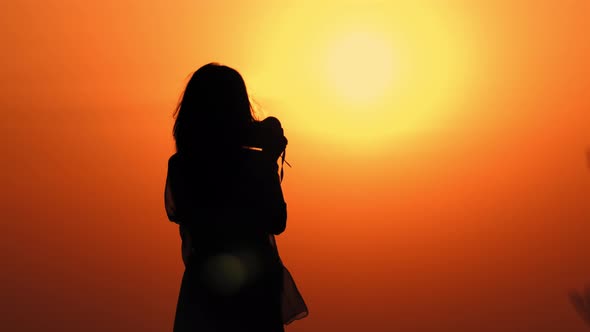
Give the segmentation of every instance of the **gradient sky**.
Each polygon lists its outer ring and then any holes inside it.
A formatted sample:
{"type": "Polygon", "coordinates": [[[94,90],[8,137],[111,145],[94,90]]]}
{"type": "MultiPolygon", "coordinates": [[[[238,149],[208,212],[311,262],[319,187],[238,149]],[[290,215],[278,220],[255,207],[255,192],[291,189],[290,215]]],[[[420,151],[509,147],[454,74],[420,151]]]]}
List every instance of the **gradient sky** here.
{"type": "Polygon", "coordinates": [[[1,212],[0,255],[2,259],[0,331],[171,331],[182,270],[177,227],[167,221],[162,203],[167,160],[174,150],[171,132],[173,110],[189,74],[205,63],[218,61],[241,71],[261,116],[274,115],[281,119],[289,139],[288,158],[294,168],[287,169],[283,186],[289,209],[288,230],[277,239],[283,258],[309,305],[310,316],[287,327],[287,331],[476,331],[480,332],[583,331],[587,328],[568,302],[567,291],[590,284],[590,166],[586,156],[590,143],[590,6],[588,0],[448,1],[214,1],[57,0],[35,1],[15,0],[0,4],[2,74],[0,78],[1,212]]]}

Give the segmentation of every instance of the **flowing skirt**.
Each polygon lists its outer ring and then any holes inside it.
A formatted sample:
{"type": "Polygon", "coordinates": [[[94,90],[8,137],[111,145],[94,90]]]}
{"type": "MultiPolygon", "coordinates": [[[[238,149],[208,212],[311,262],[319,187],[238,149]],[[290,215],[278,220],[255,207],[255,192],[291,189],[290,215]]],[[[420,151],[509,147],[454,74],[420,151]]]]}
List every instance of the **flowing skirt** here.
{"type": "MultiPolygon", "coordinates": [[[[281,313],[281,296],[283,276],[282,266],[275,264],[271,267],[265,267],[257,278],[234,287],[230,284],[232,280],[225,278],[228,283],[224,284],[224,277],[215,276],[217,284],[211,282],[212,278],[207,278],[207,270],[211,270],[211,265],[197,260],[190,260],[186,266],[182,281],[177,307],[174,325],[174,332],[236,332],[284,332],[283,321],[281,313]]],[[[238,270],[233,274],[239,274],[238,270]]]]}

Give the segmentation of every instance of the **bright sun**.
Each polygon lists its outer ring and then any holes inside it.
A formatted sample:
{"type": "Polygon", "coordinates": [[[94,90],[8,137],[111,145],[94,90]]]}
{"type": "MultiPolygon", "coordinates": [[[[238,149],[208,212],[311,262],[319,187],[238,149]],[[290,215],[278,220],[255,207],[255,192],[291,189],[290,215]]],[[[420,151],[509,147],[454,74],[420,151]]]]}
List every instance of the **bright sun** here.
{"type": "Polygon", "coordinates": [[[264,49],[260,57],[252,57],[252,73],[246,73],[255,95],[263,98],[262,105],[280,118],[288,126],[299,129],[314,139],[347,145],[352,149],[360,147],[365,151],[389,146],[391,140],[422,135],[430,130],[438,130],[452,124],[454,114],[464,109],[456,104],[471,87],[472,82],[477,76],[475,68],[479,48],[475,42],[470,42],[465,31],[456,29],[452,15],[411,2],[364,1],[304,2],[309,5],[290,7],[276,16],[269,15],[269,21],[260,25],[261,29],[252,34],[257,37],[247,49],[264,49]]]}
{"type": "Polygon", "coordinates": [[[388,91],[391,87],[394,76],[394,55],[391,46],[385,38],[380,38],[379,34],[364,32],[351,32],[335,40],[328,46],[325,69],[328,85],[332,87],[338,95],[348,102],[353,102],[365,105],[376,101],[388,91]]]}

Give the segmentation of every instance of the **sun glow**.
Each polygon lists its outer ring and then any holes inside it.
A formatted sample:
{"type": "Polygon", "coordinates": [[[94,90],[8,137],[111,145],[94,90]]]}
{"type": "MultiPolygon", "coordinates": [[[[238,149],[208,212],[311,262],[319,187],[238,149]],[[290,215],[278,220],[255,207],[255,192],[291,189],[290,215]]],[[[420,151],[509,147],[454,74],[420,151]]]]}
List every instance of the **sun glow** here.
{"type": "Polygon", "coordinates": [[[350,102],[368,104],[376,102],[381,95],[382,97],[391,86],[394,76],[394,65],[395,59],[392,48],[385,38],[367,32],[355,31],[334,40],[328,48],[325,67],[326,71],[325,77],[337,95],[350,102]]]}
{"type": "Polygon", "coordinates": [[[364,150],[390,146],[392,140],[419,136],[451,126],[453,117],[462,110],[457,100],[464,100],[477,85],[477,77],[484,77],[471,59],[475,59],[478,48],[472,30],[461,29],[455,23],[453,14],[445,12],[445,8],[429,9],[409,3],[388,5],[381,3],[363,7],[346,2],[348,5],[292,8],[288,11],[279,10],[265,22],[260,22],[260,27],[273,27],[272,33],[262,29],[251,34],[257,36],[264,36],[248,45],[249,49],[259,47],[265,50],[261,57],[251,59],[247,66],[252,72],[244,72],[253,93],[267,113],[277,116],[288,126],[299,129],[313,140],[328,141],[364,150]]]}

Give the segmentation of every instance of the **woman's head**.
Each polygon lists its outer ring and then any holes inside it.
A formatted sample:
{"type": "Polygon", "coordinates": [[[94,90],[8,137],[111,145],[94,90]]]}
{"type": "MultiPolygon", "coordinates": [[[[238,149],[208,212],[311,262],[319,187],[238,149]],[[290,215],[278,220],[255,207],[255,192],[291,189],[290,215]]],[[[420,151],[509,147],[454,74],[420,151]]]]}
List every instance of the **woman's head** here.
{"type": "Polygon", "coordinates": [[[184,91],[175,113],[176,120],[174,126],[173,133],[178,151],[194,151],[203,148],[235,147],[239,146],[250,125],[254,121],[252,110],[244,80],[238,72],[232,68],[215,63],[210,63],[198,69],[191,77],[184,91]]]}

